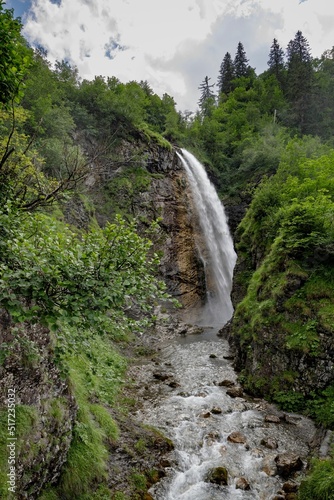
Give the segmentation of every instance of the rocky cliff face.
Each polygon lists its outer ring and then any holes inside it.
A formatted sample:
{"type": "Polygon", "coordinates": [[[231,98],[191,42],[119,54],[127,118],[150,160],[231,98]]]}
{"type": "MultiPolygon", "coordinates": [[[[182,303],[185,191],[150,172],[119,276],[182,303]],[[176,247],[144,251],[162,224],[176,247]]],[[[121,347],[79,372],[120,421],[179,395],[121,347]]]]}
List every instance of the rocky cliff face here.
{"type": "Polygon", "coordinates": [[[4,418],[0,436],[2,451],[0,490],[2,498],[7,498],[8,477],[2,476],[7,470],[7,455],[2,453],[8,445],[7,418],[11,417],[15,424],[16,447],[15,476],[16,499],[35,499],[45,484],[56,480],[66,459],[72,436],[72,429],[76,414],[76,406],[65,379],[54,362],[54,354],[50,332],[44,327],[27,323],[14,324],[6,311],[0,310],[0,337],[4,358],[0,368],[0,390],[1,412],[4,418]],[[7,415],[7,405],[8,397],[13,396],[15,390],[15,411],[7,415]]]}
{"type": "MultiPolygon", "coordinates": [[[[198,238],[196,234],[196,217],[186,175],[184,170],[175,152],[171,152],[168,163],[169,167],[163,179],[153,179],[150,187],[150,191],[146,194],[160,214],[162,227],[164,235],[161,249],[163,253],[160,269],[169,290],[187,308],[195,307],[201,304],[205,296],[205,278],[203,265],[196,244],[198,238]]],[[[156,162],[152,172],[160,173],[164,163],[156,162]]]]}
{"type": "Polygon", "coordinates": [[[138,219],[140,232],[146,230],[150,222],[159,218],[160,233],[152,237],[154,244],[154,250],[161,254],[160,272],[167,285],[168,291],[186,307],[195,307],[203,302],[205,295],[205,279],[203,266],[196,244],[197,239],[193,229],[196,225],[196,217],[188,187],[187,175],[175,150],[153,144],[149,146],[142,140],[138,140],[134,143],[122,142],[113,154],[115,160],[103,161],[93,169],[88,182],[90,191],[95,203],[97,219],[101,225],[107,220],[111,220],[118,211],[125,216],[133,216],[138,219]]]}

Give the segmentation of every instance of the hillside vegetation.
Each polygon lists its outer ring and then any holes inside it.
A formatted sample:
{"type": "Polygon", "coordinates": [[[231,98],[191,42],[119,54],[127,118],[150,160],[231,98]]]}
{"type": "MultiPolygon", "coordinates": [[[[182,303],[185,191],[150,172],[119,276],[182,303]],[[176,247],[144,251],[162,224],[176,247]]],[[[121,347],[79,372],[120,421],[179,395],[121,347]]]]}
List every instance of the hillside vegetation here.
{"type": "MultiPolygon", "coordinates": [[[[62,60],[51,66],[43,49],[31,50],[21,35],[21,24],[0,0],[0,305],[4,339],[1,346],[0,367],[3,377],[12,366],[24,369],[27,380],[39,376],[49,388],[57,377],[63,388],[42,407],[20,403],[17,408],[18,458],[28,467],[23,479],[28,493],[45,500],[77,498],[127,498],[124,493],[108,487],[108,459],[110,447],[119,439],[119,426],[110,410],[116,406],[125,415],[127,403],[118,399],[125,377],[127,361],[125,352],[137,334],[154,320],[154,306],[167,297],[164,283],[157,277],[159,257],[152,249],[151,241],[160,224],[145,221],[139,233],[130,201],[150,184],[151,175],[140,163],[140,147],[134,156],[120,155],[124,142],[171,149],[175,145],[190,148],[205,164],[226,204],[249,208],[235,235],[239,264],[235,280],[237,301],[230,339],[237,349],[240,378],[251,392],[270,398],[287,410],[306,412],[325,427],[334,428],[333,326],[334,322],[334,156],[332,131],[334,127],[334,50],[326,51],[320,59],[312,59],[306,39],[298,32],[288,46],[286,58],[276,39],[269,50],[268,70],[259,76],[250,66],[241,43],[234,60],[225,55],[218,77],[218,94],[214,94],[207,76],[200,88],[200,109],[196,114],[178,112],[172,96],[157,96],[146,81],[122,83],[116,78],[97,76],[91,81],[81,80],[76,69],[62,60]],[[37,458],[42,452],[51,462],[47,440],[37,438],[47,415],[55,436],[52,446],[62,451],[61,465],[67,457],[58,483],[38,492],[34,488],[42,473],[37,458]],[[92,196],[87,187],[91,171],[111,164],[115,171],[120,164],[129,168],[106,182],[104,199],[92,196]],[[66,421],[73,423],[62,442],[57,436],[66,421]]],[[[314,471],[301,489],[301,499],[332,498],[333,459],[314,464],[314,471]]],[[[143,498],[150,482],[141,471],[133,469],[127,492],[130,498],[143,498]]],[[[3,472],[7,460],[4,430],[0,436],[0,464],[3,472]]],[[[7,493],[6,477],[2,472],[0,492],[3,499],[7,493]]],[[[7,414],[4,406],[0,416],[5,430],[7,414]]],[[[155,442],[151,433],[146,442],[155,442]]]]}

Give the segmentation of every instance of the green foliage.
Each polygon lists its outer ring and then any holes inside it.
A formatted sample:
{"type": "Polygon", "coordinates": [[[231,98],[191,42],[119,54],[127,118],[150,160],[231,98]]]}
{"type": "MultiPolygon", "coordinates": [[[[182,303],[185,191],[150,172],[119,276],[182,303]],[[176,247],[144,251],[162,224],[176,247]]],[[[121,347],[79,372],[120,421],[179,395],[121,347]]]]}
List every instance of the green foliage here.
{"type": "Polygon", "coordinates": [[[280,408],[281,408],[285,411],[290,412],[299,412],[305,409],[305,400],[304,396],[300,393],[291,391],[276,391],[273,397],[274,401],[279,404],[280,408]]]}
{"type": "Polygon", "coordinates": [[[136,491],[141,492],[142,492],[146,491],[147,487],[147,479],[144,475],[134,471],[131,477],[132,481],[136,491]]]}
{"type": "Polygon", "coordinates": [[[69,227],[55,221],[47,215],[39,213],[23,218],[20,213],[8,206],[0,215],[0,232],[7,237],[1,241],[2,259],[0,263],[0,281],[1,303],[17,321],[30,320],[41,321],[53,328],[65,323],[71,326],[94,326],[97,330],[113,332],[113,325],[117,324],[118,329],[121,333],[123,323],[129,324],[123,310],[135,305],[144,311],[150,311],[154,306],[155,301],[165,297],[163,283],[155,281],[152,276],[158,262],[157,255],[147,257],[152,242],[135,234],[135,223],[127,224],[119,216],[114,224],[107,224],[104,229],[97,228],[81,235],[75,233],[69,227]]]}
{"type": "Polygon", "coordinates": [[[55,490],[60,498],[75,498],[85,499],[91,495],[96,495],[100,498],[95,491],[96,486],[99,482],[106,486],[108,451],[108,440],[114,441],[118,439],[119,432],[117,425],[112,418],[107,406],[112,404],[122,382],[126,365],[124,360],[116,351],[108,336],[95,335],[95,337],[90,336],[88,340],[84,332],[81,332],[81,342],[84,346],[80,351],[69,356],[68,351],[63,360],[69,368],[68,376],[79,408],[74,429],[74,435],[69,452],[67,461],[62,473],[59,485],[55,490]]]}
{"type": "MultiPolygon", "coordinates": [[[[287,146],[276,175],[264,180],[256,191],[249,209],[239,228],[240,241],[237,247],[240,259],[244,261],[246,281],[242,286],[247,287],[245,296],[236,309],[232,328],[238,338],[250,366],[253,342],[266,345],[266,356],[270,356],[270,350],[294,350],[310,358],[320,356],[326,348],[323,332],[333,336],[334,298],[334,273],[332,264],[334,256],[334,186],[333,182],[334,166],[334,151],[323,154],[324,149],[317,141],[293,140],[287,146]],[[315,146],[312,154],[311,145],[315,146]]],[[[268,395],[286,409],[306,410],[306,399],[293,390],[299,375],[274,377],[273,373],[279,373],[279,367],[274,367],[262,386],[260,393],[268,395]]],[[[265,364],[245,372],[245,378],[249,377],[248,386],[254,388],[256,380],[266,373],[269,365],[265,364]]],[[[325,409],[320,419],[328,425],[331,420],[330,413],[333,397],[330,391],[322,396],[327,402],[321,406],[325,409]]],[[[312,387],[305,387],[305,394],[310,401],[317,396],[311,395],[312,387]]]]}
{"type": "Polygon", "coordinates": [[[36,51],[34,57],[25,86],[25,92],[21,103],[24,108],[30,111],[28,121],[26,125],[26,131],[30,134],[37,134],[39,138],[43,137],[49,139],[53,137],[60,139],[64,139],[74,128],[74,122],[71,116],[69,106],[66,100],[65,92],[55,72],[51,70],[51,65],[42,54],[36,51]]]}
{"type": "Polygon", "coordinates": [[[312,462],[311,471],[307,478],[303,480],[300,486],[298,498],[301,500],[334,500],[334,458],[329,459],[314,459],[312,462]]]}
{"type": "Polygon", "coordinates": [[[11,112],[4,110],[0,111],[0,117],[1,121],[0,130],[0,193],[3,207],[7,200],[14,199],[16,204],[21,206],[34,200],[41,192],[45,194],[52,191],[56,188],[57,184],[55,180],[46,178],[42,171],[43,161],[38,151],[34,148],[30,148],[30,139],[22,130],[27,119],[28,113],[22,108],[13,109],[11,112]]]}
{"type": "Polygon", "coordinates": [[[0,104],[6,106],[17,97],[20,97],[19,89],[31,61],[31,52],[28,48],[21,34],[22,25],[19,19],[15,19],[13,10],[4,9],[4,2],[0,0],[0,45],[1,49],[0,54],[0,104]]]}
{"type": "MultiPolygon", "coordinates": [[[[25,444],[28,440],[38,417],[37,413],[34,408],[26,405],[19,405],[17,404],[15,408],[15,437],[17,438],[16,445],[16,455],[17,459],[22,459],[22,454],[29,453],[34,453],[26,448],[25,444]]],[[[0,494],[1,498],[9,498],[8,493],[7,477],[8,471],[8,413],[7,408],[0,410],[0,422],[1,426],[0,433],[0,494]]]]}
{"type": "Polygon", "coordinates": [[[147,170],[139,166],[135,167],[126,167],[117,172],[113,178],[106,183],[105,189],[107,197],[107,206],[110,212],[121,214],[124,216],[130,216],[134,217],[136,213],[136,203],[141,192],[148,191],[152,178],[147,170]],[[109,209],[109,203],[111,206],[109,209]]]}
{"type": "MultiPolygon", "coordinates": [[[[141,124],[140,129],[148,140],[150,142],[152,141],[162,147],[168,150],[172,150],[172,147],[168,140],[165,139],[161,134],[150,129],[146,124],[141,124]]],[[[170,129],[168,133],[171,133],[170,129]]]]}
{"type": "Polygon", "coordinates": [[[310,400],[307,405],[307,409],[310,416],[315,419],[317,423],[327,428],[334,429],[334,385],[332,384],[323,391],[318,395],[313,393],[310,400]]]}
{"type": "Polygon", "coordinates": [[[103,429],[109,439],[113,441],[117,440],[119,436],[119,429],[116,423],[112,418],[109,411],[104,407],[98,404],[90,405],[90,410],[93,414],[101,428],[103,429]]]}

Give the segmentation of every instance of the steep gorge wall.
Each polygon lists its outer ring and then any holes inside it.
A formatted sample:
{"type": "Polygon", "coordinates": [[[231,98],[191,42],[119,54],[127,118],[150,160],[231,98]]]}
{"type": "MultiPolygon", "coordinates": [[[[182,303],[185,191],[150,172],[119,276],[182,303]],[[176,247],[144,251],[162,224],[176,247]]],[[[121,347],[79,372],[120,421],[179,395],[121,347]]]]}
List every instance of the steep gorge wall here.
{"type": "Polygon", "coordinates": [[[96,165],[89,179],[89,191],[94,200],[96,217],[100,224],[104,224],[106,220],[112,220],[118,211],[125,216],[135,217],[139,222],[139,231],[144,232],[152,221],[159,218],[160,233],[152,237],[155,251],[161,254],[160,274],[166,283],[168,291],[187,308],[195,307],[201,304],[205,297],[205,278],[203,266],[196,244],[196,217],[185,171],[175,150],[152,143],[148,145],[142,139],[135,142],[122,142],[113,153],[117,160],[96,165]]]}
{"type": "Polygon", "coordinates": [[[320,161],[315,160],[303,162],[293,178],[290,164],[286,176],[284,169],[257,191],[246,215],[239,227],[236,235],[238,256],[238,261],[235,271],[232,297],[235,308],[233,320],[225,329],[235,353],[235,368],[241,372],[240,379],[249,391],[256,395],[269,397],[291,409],[300,411],[307,409],[317,416],[322,412],[321,419],[333,422],[331,411],[334,377],[334,339],[333,320],[334,308],[333,267],[334,259],[332,234],[332,203],[329,196],[321,209],[322,195],[321,179],[330,189],[332,176],[325,159],[320,161]],[[304,187],[310,198],[305,198],[304,187]]]}

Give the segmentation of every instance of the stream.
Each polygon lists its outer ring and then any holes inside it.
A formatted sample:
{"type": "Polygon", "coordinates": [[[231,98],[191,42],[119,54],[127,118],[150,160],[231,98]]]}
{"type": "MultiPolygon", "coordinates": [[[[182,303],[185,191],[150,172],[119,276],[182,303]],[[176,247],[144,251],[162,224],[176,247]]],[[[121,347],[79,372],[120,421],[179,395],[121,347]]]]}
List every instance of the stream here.
{"type": "MultiPolygon", "coordinates": [[[[233,309],[230,297],[233,273],[236,257],[223,206],[203,167],[194,156],[184,149],[178,154],[187,174],[196,215],[194,225],[198,236],[197,246],[206,276],[206,302],[204,307],[195,309],[191,322],[198,325],[211,325],[201,329],[202,333],[191,334],[191,327],[173,333],[169,341],[160,344],[158,372],[152,372],[153,378],[147,380],[146,387],[150,394],[136,414],[140,420],[159,429],[173,441],[175,448],[165,477],[149,491],[155,500],[189,500],[242,499],[277,500],[287,498],[282,488],[288,477],[294,479],[305,469],[309,448],[308,444],[315,433],[314,423],[301,415],[284,414],[263,400],[248,398],[237,384],[237,377],[234,371],[227,341],[217,336],[218,330],[232,317],[233,309]],[[288,472],[282,465],[283,458],[290,463],[288,472]],[[217,478],[213,472],[219,472],[224,475],[217,478]]],[[[290,491],[294,491],[296,484],[290,484],[290,491]]]]}
{"type": "Polygon", "coordinates": [[[155,426],[174,442],[175,448],[171,458],[171,465],[167,470],[167,476],[156,485],[151,488],[150,492],[154,499],[161,500],[272,499],[282,490],[282,486],[286,480],[277,475],[275,457],[286,452],[292,452],[301,458],[305,467],[309,449],[308,443],[315,433],[315,426],[310,420],[302,416],[293,414],[284,414],[286,420],[278,423],[265,421],[268,415],[282,416],[283,414],[263,400],[246,397],[231,397],[227,394],[228,388],[218,384],[226,380],[236,384],[236,377],[229,354],[229,347],[226,340],[218,337],[216,329],[206,329],[203,334],[180,336],[162,346],[160,354],[160,365],[170,373],[179,386],[173,388],[169,387],[166,382],[156,381],[157,386],[164,386],[160,393],[137,413],[138,417],[147,424],[155,426]],[[216,467],[225,467],[228,472],[228,483],[225,487],[205,481],[209,470],[216,467]],[[228,436],[237,431],[244,437],[244,443],[235,443],[228,440],[228,436]],[[236,487],[240,478],[244,478],[249,485],[250,490],[243,490],[236,487]],[[269,449],[260,442],[268,439],[277,444],[277,448],[269,449]]]}

